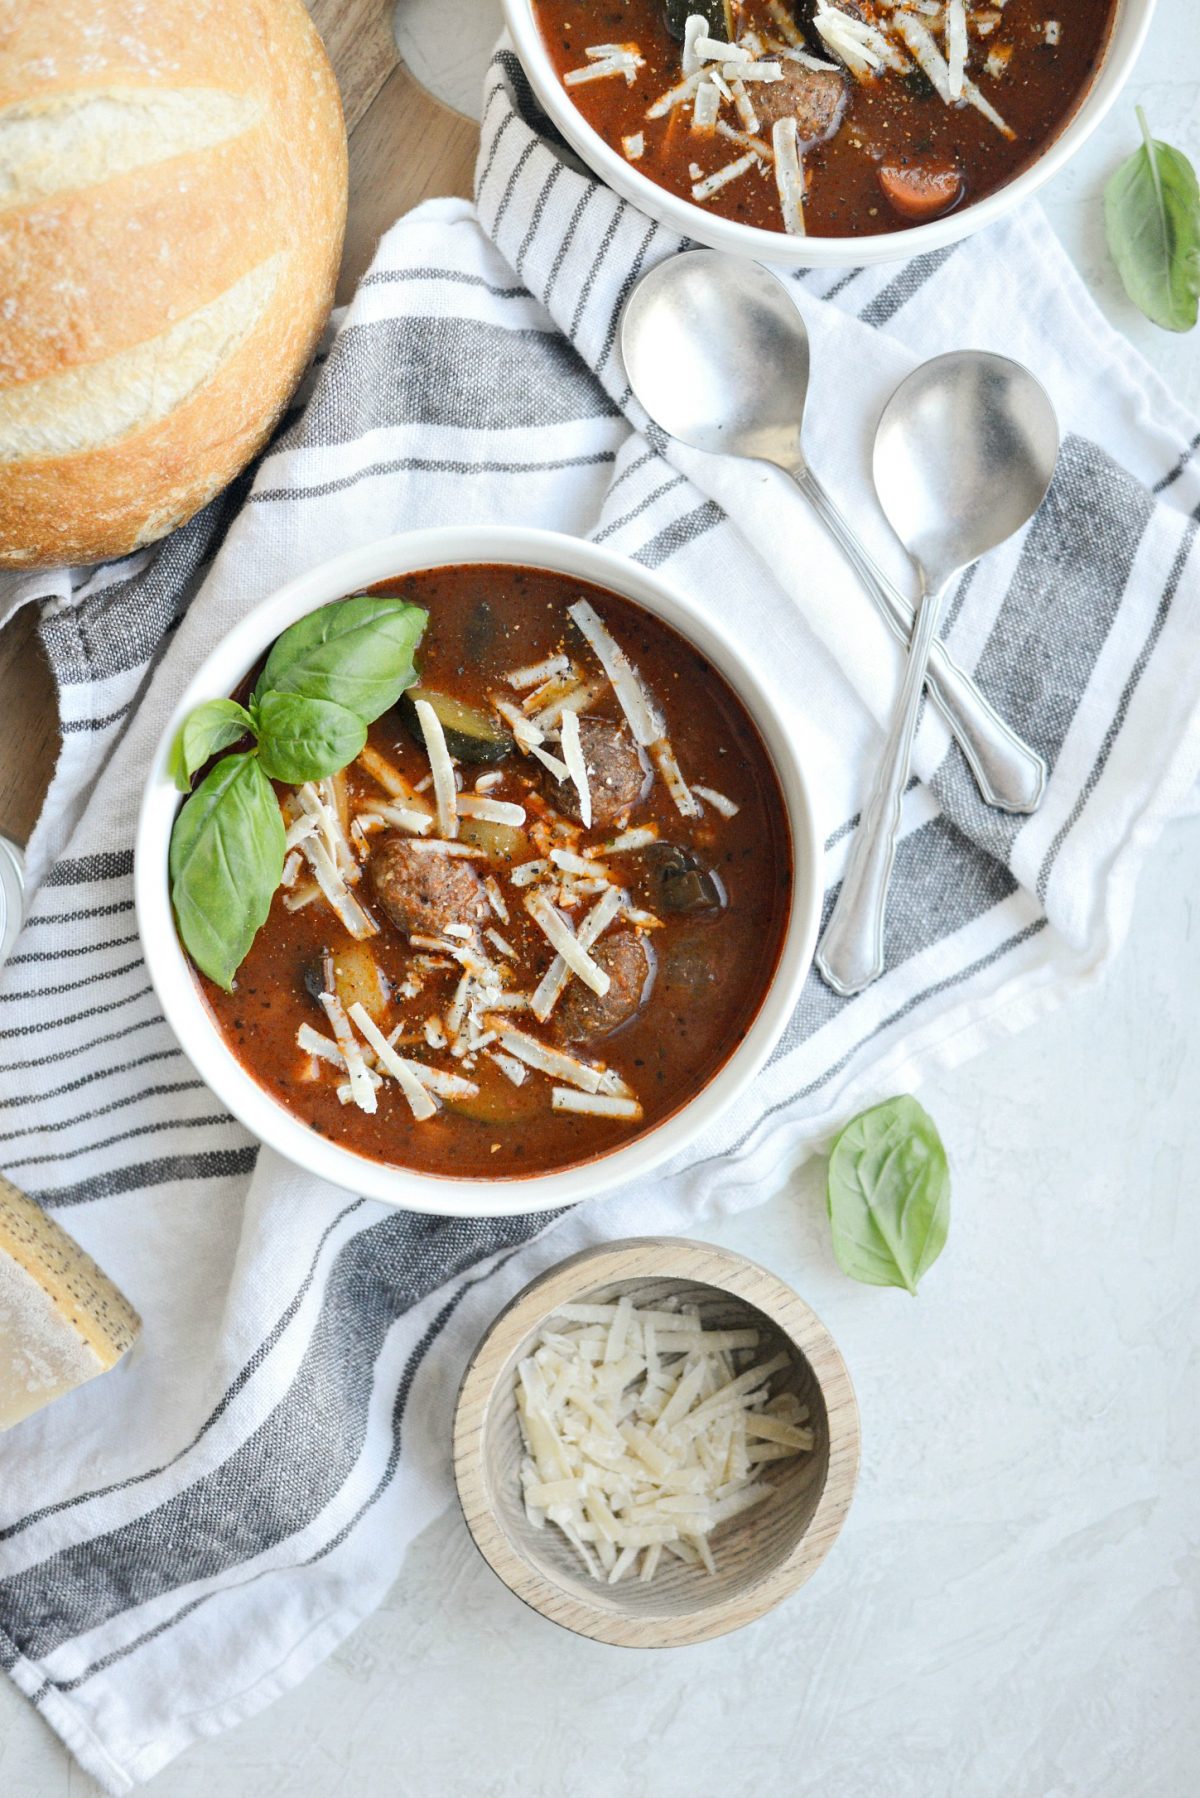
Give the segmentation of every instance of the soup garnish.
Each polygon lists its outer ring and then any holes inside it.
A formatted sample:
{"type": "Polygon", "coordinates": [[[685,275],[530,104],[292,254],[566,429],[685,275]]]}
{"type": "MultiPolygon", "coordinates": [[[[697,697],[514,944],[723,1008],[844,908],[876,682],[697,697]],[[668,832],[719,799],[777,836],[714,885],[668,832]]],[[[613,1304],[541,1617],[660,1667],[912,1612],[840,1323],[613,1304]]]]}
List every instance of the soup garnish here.
{"type": "MultiPolygon", "coordinates": [[[[261,927],[249,932],[236,861],[231,863],[232,948],[205,959],[222,926],[203,914],[217,887],[188,896],[186,859],[172,854],[177,918],[223,1038],[254,1078],[316,1130],[380,1160],[447,1174],[510,1177],[587,1160],[664,1119],[704,1087],[744,1036],[765,994],[781,950],[791,890],[790,830],[776,775],[751,719],[716,669],[666,625],[620,597],[544,571],[477,566],[424,571],[317,613],[324,645],[336,640],[338,607],[383,606],[393,644],[402,617],[419,666],[364,730],[360,751],[342,768],[328,768],[318,744],[308,778],[270,781],[264,771],[297,751],[266,739],[221,758],[183,807],[174,834],[187,844],[230,763],[254,767],[258,813],[275,879],[261,927]],[[264,786],[275,823],[261,816],[264,786]]],[[[307,681],[315,658],[284,664],[285,632],[254,683],[245,713],[261,728],[267,683],[286,664],[307,681]]],[[[351,694],[324,647],[319,663],[326,688],[372,708],[385,692],[351,694]]]]}
{"type": "Polygon", "coordinates": [[[1064,125],[1086,89],[1108,40],[1115,0],[717,0],[532,0],[542,35],[567,91],[587,122],[649,178],[683,197],[743,223],[796,235],[874,234],[931,219],[989,193],[1020,171],[1064,125]]]}

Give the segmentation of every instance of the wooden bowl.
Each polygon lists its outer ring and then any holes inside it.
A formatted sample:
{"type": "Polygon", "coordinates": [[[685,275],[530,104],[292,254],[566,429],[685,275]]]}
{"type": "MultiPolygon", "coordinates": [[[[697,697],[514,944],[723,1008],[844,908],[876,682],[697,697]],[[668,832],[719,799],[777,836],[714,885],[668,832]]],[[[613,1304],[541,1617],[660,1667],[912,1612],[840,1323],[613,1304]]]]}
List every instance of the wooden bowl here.
{"type": "Polygon", "coordinates": [[[805,1582],[820,1566],[841,1529],[856,1482],[860,1442],[857,1406],[845,1363],[824,1326],[798,1295],[765,1269],[725,1249],[689,1240],[648,1237],[609,1244],[572,1256],[527,1286],[492,1323],[468,1366],[459,1395],[454,1426],[455,1477],[465,1520],[482,1555],[510,1589],[541,1614],[581,1635],[622,1647],[672,1647],[709,1640],[759,1618],[805,1582]],[[638,1304],[659,1305],[669,1294],[697,1307],[706,1326],[760,1329],[764,1356],[787,1352],[791,1366],[773,1383],[775,1392],[791,1390],[809,1407],[814,1449],[775,1468],[773,1496],[721,1528],[712,1538],[717,1574],[666,1559],[648,1584],[631,1578],[611,1588],[589,1579],[568,1543],[551,1524],[537,1530],[526,1518],[518,1473],[523,1453],[516,1406],[516,1370],[545,1321],[565,1302],[609,1303],[629,1292],[638,1304]]]}

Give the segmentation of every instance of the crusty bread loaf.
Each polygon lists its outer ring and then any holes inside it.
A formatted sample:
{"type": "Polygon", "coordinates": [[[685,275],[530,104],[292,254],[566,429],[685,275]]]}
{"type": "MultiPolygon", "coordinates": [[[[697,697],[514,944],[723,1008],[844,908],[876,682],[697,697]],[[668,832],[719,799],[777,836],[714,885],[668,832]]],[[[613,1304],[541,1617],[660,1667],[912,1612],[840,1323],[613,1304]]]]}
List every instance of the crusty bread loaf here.
{"type": "Polygon", "coordinates": [[[262,446],[309,359],[332,301],[345,220],[346,148],[337,85],[301,0],[0,0],[0,566],[86,562],[118,555],[162,536],[214,496],[262,446]]]}

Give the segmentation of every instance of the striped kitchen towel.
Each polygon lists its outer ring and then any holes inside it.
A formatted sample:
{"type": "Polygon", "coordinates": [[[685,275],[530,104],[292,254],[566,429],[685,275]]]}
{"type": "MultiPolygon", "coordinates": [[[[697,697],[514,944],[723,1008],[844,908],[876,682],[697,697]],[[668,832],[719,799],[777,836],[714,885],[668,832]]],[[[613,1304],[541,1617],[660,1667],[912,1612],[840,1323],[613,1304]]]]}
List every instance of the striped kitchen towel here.
{"type": "Polygon", "coordinates": [[[1054,395],[1066,438],[1053,493],[1030,529],[959,584],[945,623],[950,646],[1054,770],[1041,812],[1019,820],[984,809],[936,714],[924,717],[898,858],[884,979],[847,1003],[811,979],[776,1055],[749,1097],[654,1180],[561,1218],[474,1222],[399,1214],[327,1187],[258,1148],[203,1087],[157,1011],[135,934],[129,869],[139,795],[149,757],[177,695],[216,638],[281,581],[347,547],[410,526],[511,519],[593,536],[658,569],[717,609],[788,703],[823,813],[833,891],[897,681],[898,653],[836,552],[781,477],[677,450],[648,429],[630,398],[615,339],[619,306],[637,275],[680,242],[587,177],[547,130],[511,55],[502,49],[489,72],[477,204],[431,202],[388,233],[299,408],[248,481],[167,541],[113,566],[9,582],[8,604],[37,602],[62,704],[64,755],[30,854],[32,913],[0,984],[0,1165],[93,1251],[144,1314],[144,1341],[122,1367],[0,1439],[0,1662],[87,1767],[114,1793],[147,1778],[190,1743],[245,1718],[297,1681],[380,1601],[412,1538],[449,1500],[449,1409],[466,1352],[497,1306],[540,1267],[606,1234],[685,1230],[773,1194],[805,1151],[851,1111],[1026,1024],[1106,967],[1127,926],[1137,865],[1162,823],[1191,803],[1200,757],[1200,460],[1196,425],[1096,313],[1036,208],[974,241],[894,267],[789,276],[813,336],[812,459],[879,559],[912,587],[870,495],[867,449],[883,399],[919,358],[958,345],[994,346],[1031,364],[1054,395]]]}

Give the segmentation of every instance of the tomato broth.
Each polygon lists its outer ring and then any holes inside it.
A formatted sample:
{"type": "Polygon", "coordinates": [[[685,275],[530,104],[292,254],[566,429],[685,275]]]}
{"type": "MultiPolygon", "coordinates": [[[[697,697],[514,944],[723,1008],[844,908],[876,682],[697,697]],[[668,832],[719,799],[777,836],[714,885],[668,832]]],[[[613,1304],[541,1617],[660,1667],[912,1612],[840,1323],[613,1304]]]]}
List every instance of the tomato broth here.
{"type": "MultiPolygon", "coordinates": [[[[292,851],[270,911],[228,992],[198,974],[218,1029],[247,1072],[279,1102],[328,1139],[382,1162],[441,1176],[507,1179],[568,1167],[607,1153],[660,1123],[705,1088],[745,1036],[772,981],[786,934],[793,880],[791,833],[778,778],[753,720],[717,669],[674,630],[626,599],[552,572],[475,564],[413,573],[372,589],[428,609],[415,689],[371,725],[365,754],[306,798],[322,829],[345,833],[348,891],[369,922],[351,933],[313,881],[302,844],[292,851]],[[440,1083],[423,1118],[355,1024],[351,1025],[376,1097],[374,1111],[361,1109],[338,1055],[322,990],[336,997],[344,1023],[357,999],[409,1068],[440,1083]],[[635,743],[620,697],[591,644],[567,613],[584,600],[632,665],[639,690],[661,711],[668,753],[635,743]],[[546,1017],[533,1016],[528,997],[543,993],[558,953],[546,929],[578,934],[598,905],[613,912],[587,954],[610,982],[603,998],[569,972],[546,1017]],[[427,814],[436,806],[429,715],[414,706],[418,692],[439,708],[461,811],[524,817],[519,826],[476,815],[456,817],[454,843],[427,814]],[[582,790],[563,769],[574,706],[593,818],[581,825],[582,790]],[[530,687],[510,680],[552,664],[530,687]],[[540,731],[542,760],[521,740],[540,731]],[[551,1072],[536,1066],[540,1045],[550,1054],[551,1072]]],[[[303,829],[300,790],[274,784],[287,821],[303,829]]]]}

